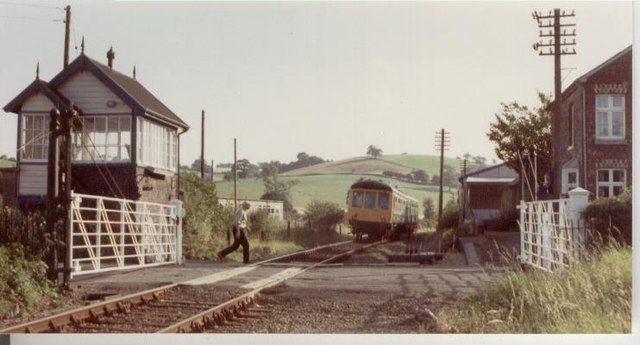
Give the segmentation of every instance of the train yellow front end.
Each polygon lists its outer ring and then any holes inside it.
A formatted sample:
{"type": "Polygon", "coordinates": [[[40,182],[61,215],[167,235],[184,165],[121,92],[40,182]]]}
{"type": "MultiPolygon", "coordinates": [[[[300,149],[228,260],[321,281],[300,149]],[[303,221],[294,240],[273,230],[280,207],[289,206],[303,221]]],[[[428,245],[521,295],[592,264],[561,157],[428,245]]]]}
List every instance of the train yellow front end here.
{"type": "Polygon", "coordinates": [[[417,229],[418,213],[418,201],[381,181],[366,180],[354,183],[349,190],[347,200],[347,218],[357,241],[361,240],[365,234],[370,239],[397,238],[404,234],[410,235],[417,229]]]}

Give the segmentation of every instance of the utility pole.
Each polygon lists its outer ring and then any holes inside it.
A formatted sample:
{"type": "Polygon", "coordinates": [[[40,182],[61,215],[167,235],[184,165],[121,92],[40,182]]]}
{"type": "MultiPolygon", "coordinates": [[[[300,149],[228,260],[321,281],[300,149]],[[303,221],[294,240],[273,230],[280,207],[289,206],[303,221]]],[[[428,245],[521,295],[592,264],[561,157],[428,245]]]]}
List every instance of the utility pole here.
{"type": "Polygon", "coordinates": [[[443,174],[444,156],[444,152],[446,148],[450,145],[449,133],[442,129],[441,128],[441,132],[436,132],[436,149],[440,151],[440,170],[439,191],[438,214],[438,220],[441,218],[443,206],[443,174]]]}
{"type": "Polygon", "coordinates": [[[65,34],[64,51],[64,55],[63,66],[65,69],[68,65],[69,59],[69,44],[70,29],[71,13],[71,9],[69,5],[65,7],[66,16],[65,21],[65,34]]]}
{"type": "Polygon", "coordinates": [[[465,210],[466,212],[466,205],[467,201],[466,198],[467,194],[466,183],[467,163],[467,159],[463,159],[462,166],[462,193],[460,193],[461,205],[459,224],[461,225],[463,224],[466,217],[465,210]]]}
{"type": "MultiPolygon", "coordinates": [[[[533,44],[533,49],[537,51],[540,49],[539,56],[554,56],[554,102],[551,131],[552,139],[553,144],[561,141],[561,134],[559,129],[562,119],[562,90],[561,67],[561,55],[576,55],[575,47],[576,43],[575,38],[568,42],[565,37],[576,37],[575,23],[561,23],[561,19],[569,17],[576,17],[573,9],[570,14],[556,8],[553,12],[549,11],[548,15],[543,15],[536,10],[531,14],[541,30],[539,31],[540,41],[533,44]],[[567,32],[566,27],[574,27],[571,33],[567,32]],[[566,47],[575,46],[570,50],[566,47]],[[543,41],[548,38],[547,42],[543,41]]],[[[551,170],[553,193],[555,196],[559,196],[561,182],[557,175],[560,168],[558,159],[561,147],[554,144],[552,147],[552,158],[551,170]]]]}
{"type": "Polygon", "coordinates": [[[201,155],[200,159],[201,163],[201,179],[204,179],[204,169],[205,165],[204,154],[204,140],[205,131],[204,127],[205,123],[205,112],[206,111],[202,110],[201,117],[201,155]]]}

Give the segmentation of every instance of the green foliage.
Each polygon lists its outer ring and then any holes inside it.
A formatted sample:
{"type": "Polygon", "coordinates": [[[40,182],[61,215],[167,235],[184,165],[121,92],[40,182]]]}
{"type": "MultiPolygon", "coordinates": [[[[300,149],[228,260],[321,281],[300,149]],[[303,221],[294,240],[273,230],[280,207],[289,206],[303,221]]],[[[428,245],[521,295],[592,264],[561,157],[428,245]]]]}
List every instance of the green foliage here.
{"type": "Polygon", "coordinates": [[[502,110],[499,114],[495,114],[496,121],[490,124],[488,137],[495,145],[495,152],[498,158],[506,162],[509,167],[519,172],[520,168],[519,154],[524,159],[529,153],[533,159],[533,154],[537,155],[537,164],[538,178],[541,182],[545,174],[549,173],[551,166],[551,132],[550,113],[547,109],[551,99],[543,93],[538,92],[540,106],[532,109],[514,102],[507,104],[501,103],[502,110]]]}
{"type": "Polygon", "coordinates": [[[322,232],[332,232],[336,226],[344,220],[344,211],[336,203],[314,200],[305,207],[304,220],[309,223],[310,223],[312,228],[316,228],[322,232]]]}
{"type": "Polygon", "coordinates": [[[230,228],[232,219],[232,210],[223,207],[219,205],[215,186],[207,179],[201,179],[197,174],[186,172],[181,174],[181,187],[184,192],[183,198],[184,206],[186,213],[183,225],[183,251],[186,257],[200,257],[207,256],[218,241],[222,241],[226,236],[226,232],[230,228]]]}
{"type": "Polygon", "coordinates": [[[369,145],[367,149],[367,155],[370,156],[375,159],[382,155],[383,150],[374,145],[369,145]]]}
{"type": "Polygon", "coordinates": [[[276,172],[275,174],[268,176],[263,177],[264,187],[264,192],[260,199],[265,200],[278,200],[283,202],[283,208],[285,213],[290,213],[293,209],[293,205],[291,195],[291,189],[299,182],[296,180],[282,180],[276,172]]]}
{"type": "Polygon", "coordinates": [[[433,200],[431,198],[427,197],[423,199],[423,212],[424,218],[423,220],[426,226],[429,228],[433,226],[437,223],[437,215],[433,200]]]}
{"type": "Polygon", "coordinates": [[[58,291],[54,284],[47,279],[47,267],[39,257],[33,257],[25,255],[25,251],[23,247],[19,245],[15,245],[8,247],[0,246],[0,294],[0,316],[4,315],[8,310],[16,305],[28,310],[39,308],[44,302],[55,301],[58,297],[58,291]]]}
{"type": "Polygon", "coordinates": [[[249,212],[248,216],[249,222],[249,228],[253,236],[257,236],[260,241],[266,241],[270,240],[272,234],[278,226],[278,221],[269,216],[269,212],[265,210],[256,210],[249,212]]]}
{"type": "Polygon", "coordinates": [[[460,212],[458,203],[451,199],[443,208],[442,214],[438,222],[437,230],[452,229],[457,229],[459,222],[459,212],[460,212]]]}
{"type": "Polygon", "coordinates": [[[507,272],[484,294],[478,296],[461,308],[452,308],[439,314],[440,320],[448,325],[448,332],[477,333],[631,333],[632,261],[631,248],[612,245],[588,256],[584,262],[574,265],[567,269],[554,273],[539,271],[523,271],[516,266],[507,272]]]}
{"type": "Polygon", "coordinates": [[[600,237],[606,239],[611,237],[619,241],[630,245],[632,240],[632,194],[630,188],[620,195],[615,197],[607,198],[598,198],[591,202],[583,212],[582,216],[589,221],[589,225],[600,235],[600,237]]]}

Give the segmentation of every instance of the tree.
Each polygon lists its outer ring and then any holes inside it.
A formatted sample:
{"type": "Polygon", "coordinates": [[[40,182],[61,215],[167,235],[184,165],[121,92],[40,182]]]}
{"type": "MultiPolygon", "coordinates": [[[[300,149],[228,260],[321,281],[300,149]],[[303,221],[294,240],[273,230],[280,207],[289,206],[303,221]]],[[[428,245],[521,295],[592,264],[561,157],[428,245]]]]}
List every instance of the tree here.
{"type": "Polygon", "coordinates": [[[283,202],[283,206],[284,212],[289,212],[293,211],[293,206],[291,198],[291,190],[299,181],[295,180],[283,181],[279,179],[279,175],[277,173],[270,176],[263,177],[263,179],[265,190],[261,198],[263,200],[278,200],[283,202]]]}
{"type": "Polygon", "coordinates": [[[428,228],[435,225],[437,221],[437,216],[433,200],[430,198],[426,197],[423,202],[423,207],[424,221],[428,228]]]}
{"type": "Polygon", "coordinates": [[[527,160],[537,158],[537,176],[539,181],[543,180],[545,174],[550,173],[551,163],[551,128],[549,107],[550,97],[538,91],[538,98],[541,105],[532,109],[514,102],[507,104],[501,102],[501,112],[495,115],[496,121],[490,124],[488,138],[495,143],[495,152],[498,158],[504,161],[508,166],[517,171],[521,171],[521,159],[531,177],[531,166],[527,160]]]}
{"type": "Polygon", "coordinates": [[[382,155],[383,150],[374,145],[369,145],[367,149],[367,155],[370,156],[375,159],[382,155]]]}
{"type": "Polygon", "coordinates": [[[413,172],[413,178],[415,181],[423,184],[427,184],[429,180],[429,176],[425,170],[420,169],[413,172]]]}
{"type": "Polygon", "coordinates": [[[279,172],[280,162],[278,161],[271,161],[267,163],[260,163],[260,173],[263,178],[273,176],[278,174],[279,172]]]}
{"type": "Polygon", "coordinates": [[[242,179],[256,176],[258,173],[259,168],[246,159],[241,159],[236,162],[238,174],[238,178],[242,179]]]}

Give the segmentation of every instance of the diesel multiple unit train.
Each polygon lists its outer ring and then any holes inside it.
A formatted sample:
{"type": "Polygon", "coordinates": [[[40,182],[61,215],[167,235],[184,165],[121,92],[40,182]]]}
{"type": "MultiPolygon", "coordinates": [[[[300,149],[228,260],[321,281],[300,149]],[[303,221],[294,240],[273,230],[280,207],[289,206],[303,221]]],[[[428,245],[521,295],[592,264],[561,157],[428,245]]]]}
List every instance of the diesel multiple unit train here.
{"type": "Polygon", "coordinates": [[[347,217],[356,241],[361,241],[364,235],[371,239],[389,238],[394,239],[405,235],[410,236],[416,231],[418,223],[418,202],[413,198],[401,192],[397,189],[381,181],[365,180],[352,184],[347,194],[347,217]]]}

